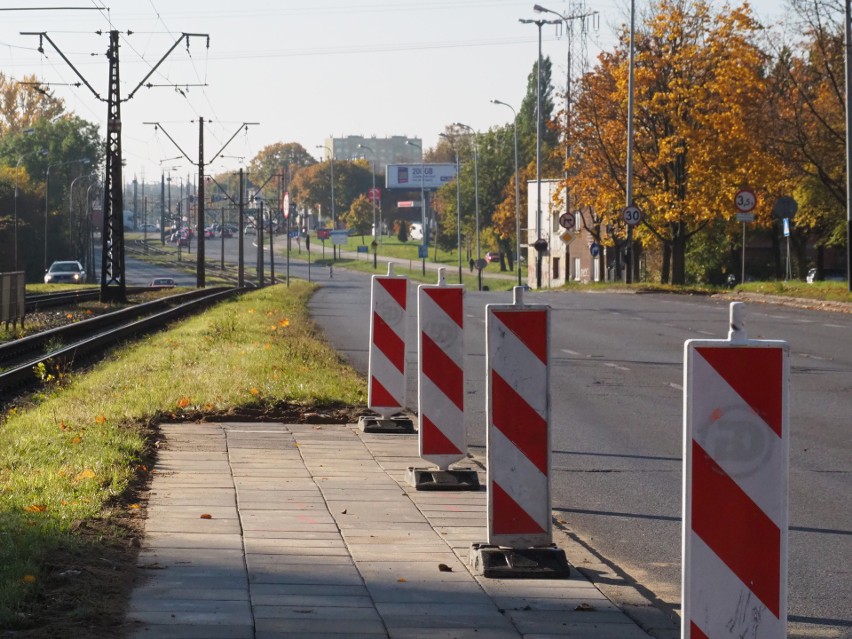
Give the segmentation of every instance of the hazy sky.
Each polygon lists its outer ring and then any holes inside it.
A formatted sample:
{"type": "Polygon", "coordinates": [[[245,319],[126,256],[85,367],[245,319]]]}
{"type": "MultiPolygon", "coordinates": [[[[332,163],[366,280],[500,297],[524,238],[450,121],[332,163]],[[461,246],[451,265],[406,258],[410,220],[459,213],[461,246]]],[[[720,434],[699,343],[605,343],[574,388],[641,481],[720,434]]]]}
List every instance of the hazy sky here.
{"type": "MultiPolygon", "coordinates": [[[[121,31],[121,92],[125,99],[183,33],[210,34],[209,50],[205,36],[191,38],[188,52],[183,41],[148,81],[163,86],[140,89],[122,108],[125,179],[157,180],[164,165],[191,172],[190,162],[169,159],[181,154],[164,135],[142,122],[158,120],[195,163],[198,152],[198,117],[213,121],[205,130],[205,153],[209,160],[245,122],[259,122],[233,140],[209,171],[215,173],[238,168],[242,156],[246,162],[268,143],[297,141],[318,158],[323,140],[332,135],[405,135],[423,138],[426,147],[433,147],[446,125],[459,121],[480,130],[512,120],[510,110],[490,103],[493,97],[518,107],[537,54],[537,26],[518,23],[519,18],[555,17],[533,13],[534,0],[315,0],[106,0],[96,3],[89,0],[11,1],[6,7],[107,6],[109,10],[0,11],[0,71],[15,79],[34,73],[83,118],[105,125],[107,107],[85,87],[60,86],[79,81],[69,66],[45,40],[43,56],[37,50],[40,38],[19,32],[46,32],[103,99],[107,96],[108,65],[105,55],[110,27],[121,31]]],[[[599,50],[613,48],[617,26],[628,22],[628,0],[589,0],[585,6],[563,0],[539,0],[541,4],[562,14],[598,11],[597,20],[586,20],[586,38],[581,37],[581,20],[575,20],[573,55],[575,69],[580,69],[585,39],[590,65],[599,50]]],[[[568,45],[564,32],[548,25],[542,28],[543,52],[554,60],[554,84],[564,91],[568,45]]],[[[781,0],[754,0],[754,12],[765,21],[779,16],[781,0]]],[[[648,2],[636,0],[637,14],[648,2]]]]}

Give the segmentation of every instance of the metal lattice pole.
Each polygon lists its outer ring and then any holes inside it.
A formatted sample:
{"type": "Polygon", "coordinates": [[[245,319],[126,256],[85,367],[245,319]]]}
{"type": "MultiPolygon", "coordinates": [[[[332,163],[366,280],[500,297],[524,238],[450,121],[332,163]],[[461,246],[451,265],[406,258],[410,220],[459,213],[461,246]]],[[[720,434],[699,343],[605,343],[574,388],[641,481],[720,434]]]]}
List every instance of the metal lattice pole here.
{"type": "Polygon", "coordinates": [[[123,198],[121,132],[119,66],[119,32],[114,30],[110,32],[110,44],[108,53],[109,67],[109,83],[106,156],[104,187],[101,288],[100,297],[102,302],[126,301],[124,236],[123,221],[123,198]]]}

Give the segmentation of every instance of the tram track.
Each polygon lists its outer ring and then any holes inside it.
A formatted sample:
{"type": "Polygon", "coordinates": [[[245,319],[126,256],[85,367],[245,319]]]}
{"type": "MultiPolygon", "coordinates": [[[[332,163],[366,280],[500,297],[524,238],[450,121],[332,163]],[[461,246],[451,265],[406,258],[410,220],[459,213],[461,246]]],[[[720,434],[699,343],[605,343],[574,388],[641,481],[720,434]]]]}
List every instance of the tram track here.
{"type": "Polygon", "coordinates": [[[122,341],[129,340],[161,328],[170,322],[197,312],[240,293],[240,289],[232,287],[216,287],[196,290],[166,297],[38,333],[0,345],[0,401],[4,401],[33,387],[38,382],[34,370],[41,364],[62,367],[66,367],[90,360],[93,356],[122,341]]]}

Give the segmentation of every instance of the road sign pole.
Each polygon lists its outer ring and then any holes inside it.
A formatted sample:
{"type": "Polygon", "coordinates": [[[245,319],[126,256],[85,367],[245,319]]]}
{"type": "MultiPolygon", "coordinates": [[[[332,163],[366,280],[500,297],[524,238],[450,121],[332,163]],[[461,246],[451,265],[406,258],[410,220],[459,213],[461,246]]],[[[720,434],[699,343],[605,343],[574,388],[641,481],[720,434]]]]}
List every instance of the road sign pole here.
{"type": "Polygon", "coordinates": [[[746,223],[753,220],[751,213],[756,205],[756,197],[753,191],[749,189],[740,189],[735,195],[734,202],[738,212],[737,217],[743,222],[742,243],[742,251],[741,284],[745,282],[745,263],[746,241],[746,223]],[[746,218],[751,216],[751,220],[746,218]]]}

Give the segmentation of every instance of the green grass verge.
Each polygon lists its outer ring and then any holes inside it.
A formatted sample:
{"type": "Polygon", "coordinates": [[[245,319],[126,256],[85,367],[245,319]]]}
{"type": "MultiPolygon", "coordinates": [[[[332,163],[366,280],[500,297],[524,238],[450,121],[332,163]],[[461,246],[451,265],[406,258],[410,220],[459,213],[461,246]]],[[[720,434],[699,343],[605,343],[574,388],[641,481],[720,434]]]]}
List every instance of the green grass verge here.
{"type": "Polygon", "coordinates": [[[319,337],[305,307],[313,287],[305,282],[294,282],[289,289],[280,285],[253,292],[111,353],[107,360],[86,374],[70,374],[58,385],[42,389],[31,404],[7,410],[0,425],[0,627],[9,627],[20,621],[20,613],[40,596],[49,571],[48,558],[59,549],[72,549],[90,542],[77,535],[81,522],[111,519],[121,507],[118,498],[124,496],[144,469],[152,425],[165,420],[182,420],[206,414],[245,410],[263,411],[284,403],[311,409],[344,405],[363,406],[366,396],[365,382],[319,337]]]}
{"type": "MultiPolygon", "coordinates": [[[[419,261],[418,252],[421,241],[412,239],[406,242],[402,242],[396,237],[381,237],[381,243],[378,247],[379,256],[384,256],[411,260],[415,262],[419,261]]],[[[433,245],[429,247],[429,260],[452,267],[458,267],[458,253],[454,251],[448,251],[438,248],[435,254],[436,247],[433,245]]],[[[344,251],[357,251],[357,247],[366,245],[372,259],[372,239],[371,235],[363,236],[349,236],[346,244],[341,246],[344,251]]],[[[463,257],[463,265],[467,268],[467,260],[463,257]]],[[[327,250],[331,247],[331,241],[327,241],[327,250]]],[[[312,239],[312,243],[317,240],[312,239]]]]}
{"type": "Polygon", "coordinates": [[[816,282],[810,284],[796,280],[792,281],[750,282],[738,286],[736,290],[746,292],[806,299],[852,303],[852,293],[849,293],[847,282],[816,282]]]}
{"type": "MultiPolygon", "coordinates": [[[[339,259],[333,263],[335,268],[346,268],[366,273],[386,275],[388,262],[383,260],[379,255],[377,268],[373,269],[373,259],[371,253],[369,259],[362,257],[355,259],[339,259]]],[[[394,274],[407,276],[410,280],[434,285],[437,281],[437,271],[428,269],[423,276],[421,261],[416,259],[411,262],[411,268],[394,263],[394,274]]],[[[492,291],[509,291],[517,284],[515,279],[489,277],[485,275],[482,280],[483,286],[492,291]]],[[[471,274],[466,267],[462,273],[462,282],[467,290],[478,291],[478,280],[476,274],[471,274]]],[[[459,284],[457,264],[455,267],[448,266],[445,275],[447,284],[459,284]]],[[[315,260],[312,265],[320,269],[327,269],[332,262],[330,258],[315,260]]],[[[320,275],[311,275],[315,279],[321,279],[327,277],[327,273],[320,271],[320,275]]]]}

